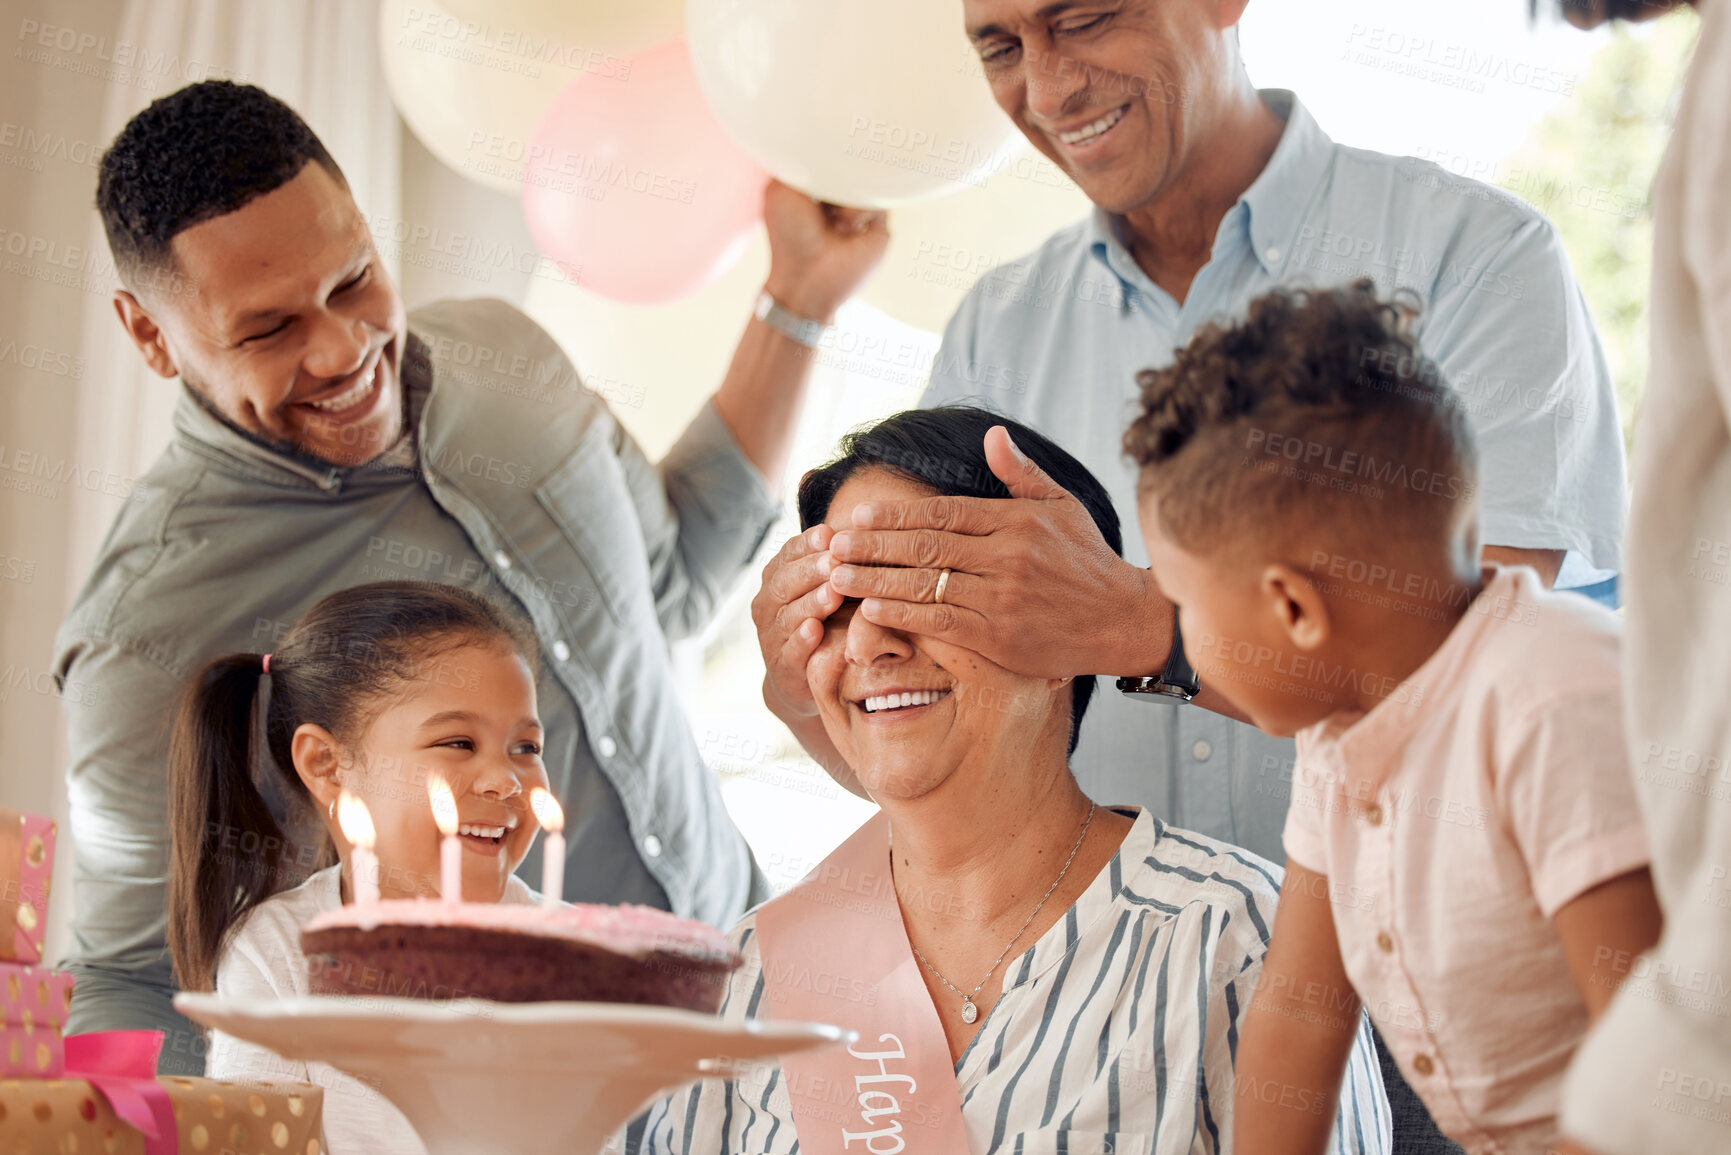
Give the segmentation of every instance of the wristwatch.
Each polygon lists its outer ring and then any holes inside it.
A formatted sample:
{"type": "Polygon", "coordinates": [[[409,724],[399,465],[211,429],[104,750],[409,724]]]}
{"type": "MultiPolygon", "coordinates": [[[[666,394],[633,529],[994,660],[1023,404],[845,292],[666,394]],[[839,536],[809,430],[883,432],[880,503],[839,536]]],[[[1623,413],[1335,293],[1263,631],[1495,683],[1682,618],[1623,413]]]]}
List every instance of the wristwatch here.
{"type": "Polygon", "coordinates": [[[1155,696],[1177,699],[1186,702],[1191,702],[1200,691],[1199,677],[1185,655],[1181,633],[1175,613],[1172,641],[1167,662],[1159,676],[1121,677],[1116,680],[1117,688],[1124,694],[1146,701],[1153,701],[1155,696]]]}
{"type": "Polygon", "coordinates": [[[806,347],[817,347],[827,326],[823,322],[800,316],[779,303],[767,290],[762,290],[757,298],[754,310],[755,317],[786,337],[806,347]]]}

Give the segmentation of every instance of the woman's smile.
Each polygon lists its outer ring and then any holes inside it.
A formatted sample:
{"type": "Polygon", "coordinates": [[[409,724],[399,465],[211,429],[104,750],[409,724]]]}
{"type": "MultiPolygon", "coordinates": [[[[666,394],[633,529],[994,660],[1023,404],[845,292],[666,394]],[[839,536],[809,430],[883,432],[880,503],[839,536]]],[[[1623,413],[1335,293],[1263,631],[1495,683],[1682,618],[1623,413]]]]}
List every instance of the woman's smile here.
{"type": "MultiPolygon", "coordinates": [[[[824,621],[824,634],[807,666],[808,683],[829,736],[866,791],[879,800],[922,798],[949,782],[959,792],[975,788],[1008,759],[1021,758],[1051,732],[1061,737],[1069,724],[1070,689],[1056,680],[1027,677],[997,666],[975,652],[931,636],[877,625],[861,614],[859,599],[846,598],[824,621]]],[[[873,465],[855,472],[839,485],[823,514],[833,530],[847,527],[856,504],[867,501],[898,501],[930,497],[931,487],[887,467],[873,465]]]]}
{"type": "Polygon", "coordinates": [[[894,688],[871,693],[851,700],[853,708],[868,721],[877,723],[903,720],[923,716],[950,696],[951,689],[915,689],[894,688]]]}

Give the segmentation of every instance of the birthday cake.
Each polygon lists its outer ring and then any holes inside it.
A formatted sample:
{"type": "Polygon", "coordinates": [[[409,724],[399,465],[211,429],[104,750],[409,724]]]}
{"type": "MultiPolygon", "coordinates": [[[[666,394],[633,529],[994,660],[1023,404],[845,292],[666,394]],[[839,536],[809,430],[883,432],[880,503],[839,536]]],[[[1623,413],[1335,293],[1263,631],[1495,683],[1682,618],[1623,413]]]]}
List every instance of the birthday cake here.
{"type": "Polygon", "coordinates": [[[301,939],[312,993],[438,999],[478,998],[504,1002],[576,1001],[662,1005],[706,1012],[718,1010],[727,977],[742,961],[728,939],[712,927],[641,906],[446,903],[421,899],[350,904],[317,916],[303,927],[301,939]]]}

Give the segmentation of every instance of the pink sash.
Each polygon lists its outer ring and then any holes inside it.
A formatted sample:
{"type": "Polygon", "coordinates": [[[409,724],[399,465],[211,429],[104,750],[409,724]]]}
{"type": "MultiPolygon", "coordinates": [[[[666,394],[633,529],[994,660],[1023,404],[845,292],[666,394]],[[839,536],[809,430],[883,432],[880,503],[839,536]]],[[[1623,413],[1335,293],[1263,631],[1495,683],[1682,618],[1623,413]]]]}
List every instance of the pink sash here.
{"type": "Polygon", "coordinates": [[[961,1102],[945,1034],[910,947],[890,876],[888,817],[880,813],[865,823],[795,888],[758,911],[756,930],[771,1018],[826,1022],[859,1032],[855,1045],[788,1057],[781,1063],[801,1148],[808,1155],[899,1155],[960,1155],[969,1149],[961,1114],[961,1102]]]}

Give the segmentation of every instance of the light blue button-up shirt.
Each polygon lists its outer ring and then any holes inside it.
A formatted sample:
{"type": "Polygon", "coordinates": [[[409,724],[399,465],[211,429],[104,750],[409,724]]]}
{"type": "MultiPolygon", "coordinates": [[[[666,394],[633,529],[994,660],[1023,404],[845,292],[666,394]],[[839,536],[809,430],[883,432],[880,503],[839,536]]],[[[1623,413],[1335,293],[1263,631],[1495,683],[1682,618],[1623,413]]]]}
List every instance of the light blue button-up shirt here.
{"type": "MultiPolygon", "coordinates": [[[[1555,228],[1529,205],[1492,187],[1458,178],[1427,162],[1343,147],[1330,140],[1291,93],[1271,90],[1261,96],[1288,124],[1269,165],[1221,221],[1212,252],[1181,303],[1151,281],[1135,262],[1104,211],[1061,231],[1030,255],[990,271],[974,286],[947,328],[922,405],[970,402],[996,409],[1046,433],[1085,463],[1106,487],[1124,524],[1125,554],[1136,565],[1148,564],[1135,513],[1136,468],[1122,455],[1121,436],[1135,413],[1138,370],[1165,365],[1205,321],[1240,318],[1252,300],[1278,285],[1333,285],[1370,275],[1384,293],[1405,288],[1423,304],[1415,334],[1455,388],[1477,434],[1481,462],[1481,540],[1488,545],[1567,550],[1559,586],[1587,586],[1619,570],[1626,509],[1625,459],[1612,380],[1585,302],[1555,228]]],[[[1143,804],[1171,823],[1237,843],[1279,862],[1294,745],[1193,706],[1125,698],[1106,682],[1090,710],[1073,764],[1083,785],[1102,802],[1143,804]]]]}

